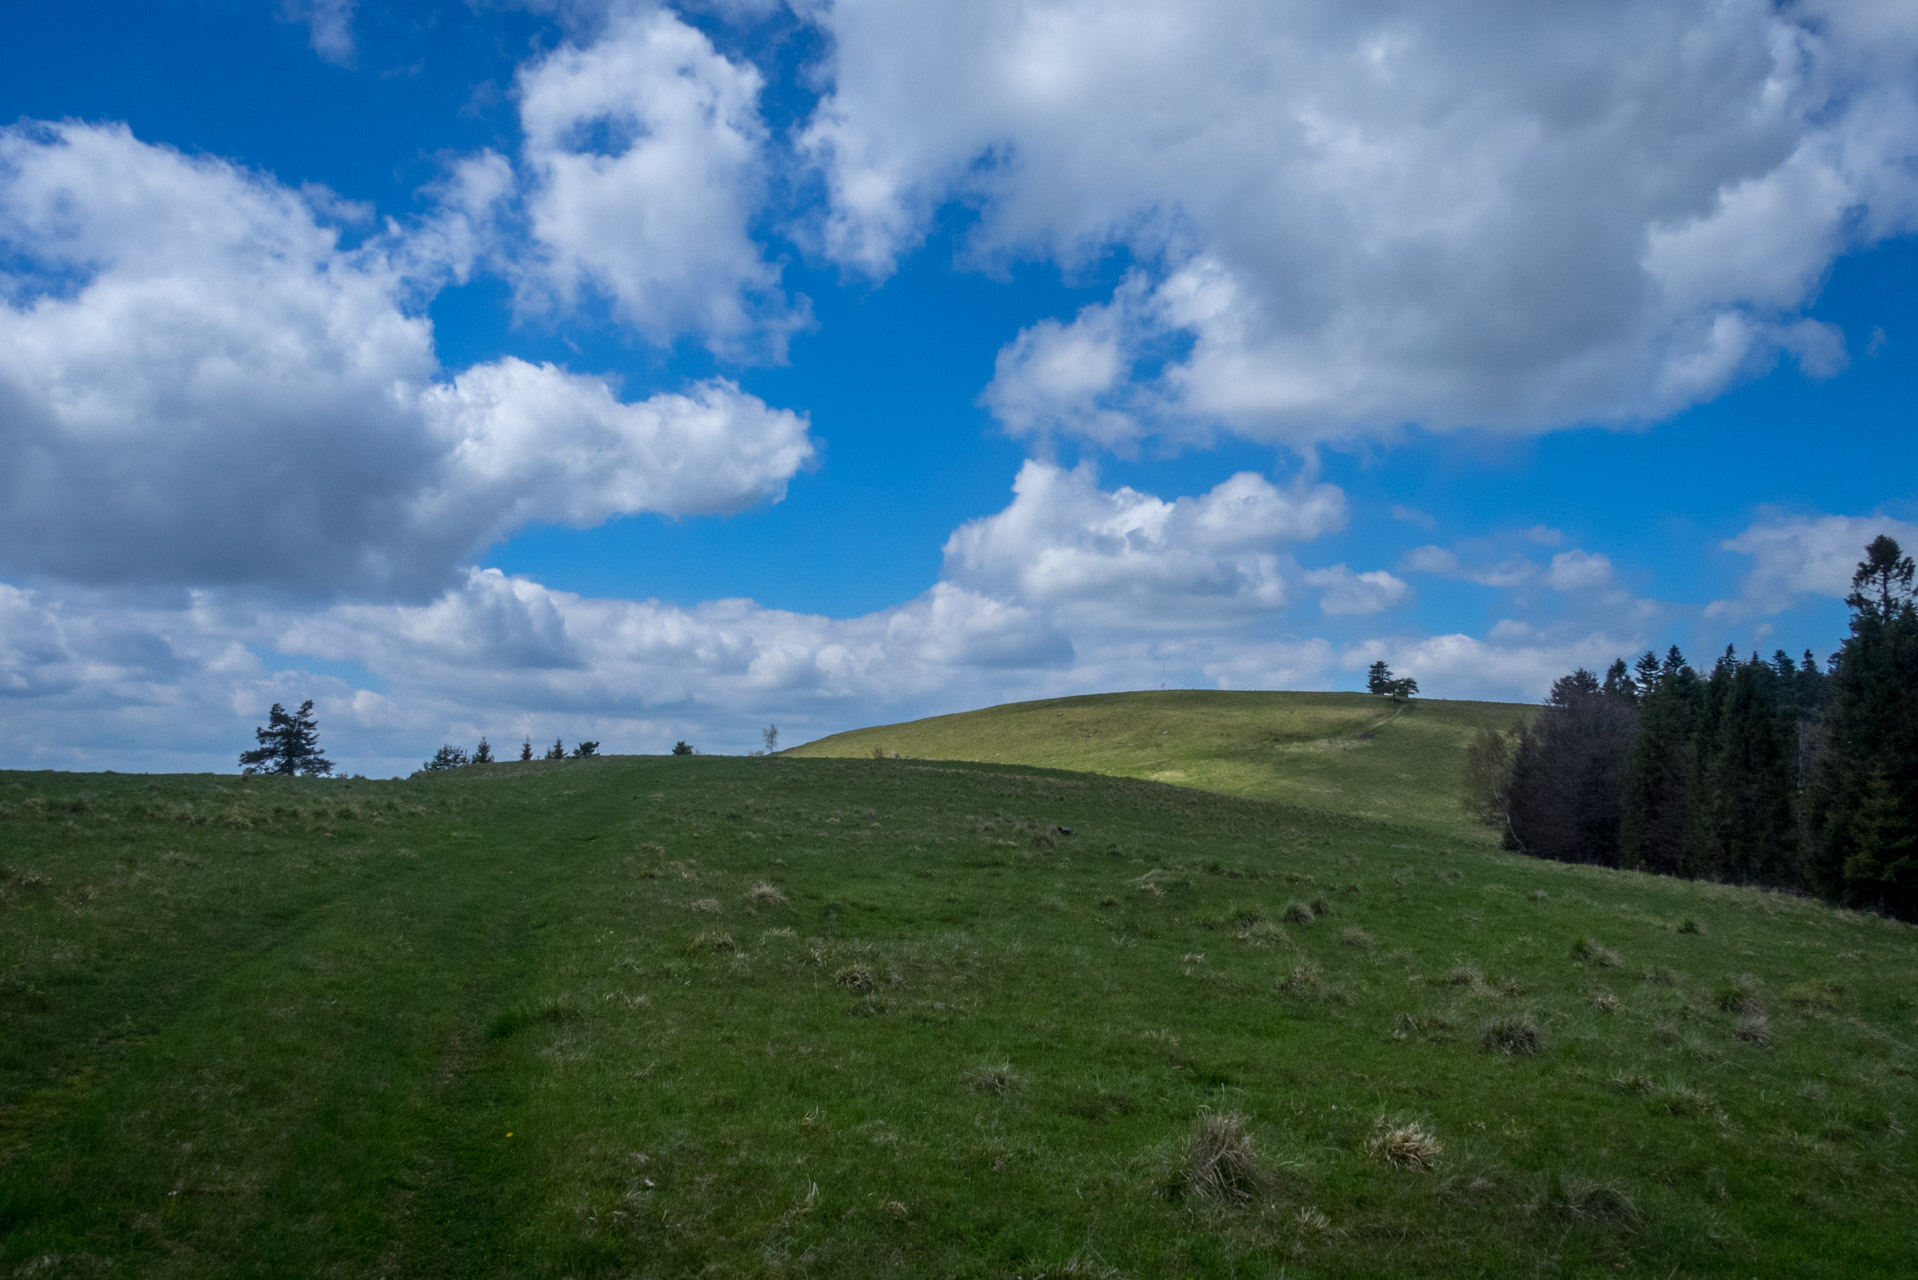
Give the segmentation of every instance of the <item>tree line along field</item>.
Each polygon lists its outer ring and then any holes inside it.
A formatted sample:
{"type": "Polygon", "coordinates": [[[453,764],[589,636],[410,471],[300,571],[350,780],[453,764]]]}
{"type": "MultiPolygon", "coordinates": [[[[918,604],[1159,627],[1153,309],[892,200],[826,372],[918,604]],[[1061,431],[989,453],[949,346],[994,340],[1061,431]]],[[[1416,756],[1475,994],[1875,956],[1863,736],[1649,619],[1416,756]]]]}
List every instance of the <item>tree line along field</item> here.
{"type": "MultiPolygon", "coordinates": [[[[1314,807],[1036,767],[863,759],[616,758],[471,767],[399,781],[0,774],[0,1273],[41,1276],[842,1276],[1899,1275],[1918,1253],[1912,1112],[1918,952],[1912,927],[1797,897],[1523,858],[1454,823],[1341,812],[1329,782],[1314,807]]],[[[1334,760],[1388,760],[1388,729],[1334,760]]]]}

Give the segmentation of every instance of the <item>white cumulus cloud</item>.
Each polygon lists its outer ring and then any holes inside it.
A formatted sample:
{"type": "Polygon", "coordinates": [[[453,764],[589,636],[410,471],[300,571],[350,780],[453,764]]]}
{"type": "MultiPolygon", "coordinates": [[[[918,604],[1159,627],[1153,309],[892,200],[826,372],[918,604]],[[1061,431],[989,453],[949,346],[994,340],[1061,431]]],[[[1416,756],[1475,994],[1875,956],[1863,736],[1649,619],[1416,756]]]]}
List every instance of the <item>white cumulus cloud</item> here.
{"type": "Polygon", "coordinates": [[[1104,444],[1224,424],[1255,438],[1296,443],[1403,426],[1540,429],[1585,421],[1654,418],[1711,396],[1785,352],[1816,377],[1843,367],[1845,336],[1802,315],[1837,255],[1918,226],[1918,30],[1886,5],[1718,0],[1639,0],[1621,5],[1259,3],[1255,0],[1073,4],[1055,0],[838,0],[807,9],[832,37],[828,90],[802,140],[830,189],[822,242],[840,260],[882,275],[922,238],[941,204],[960,199],[980,209],[974,252],[988,258],[1048,255],[1072,266],[1122,246],[1141,266],[1109,303],[1032,326],[1005,350],[988,400],[1014,431],[1069,430],[1104,444]]]}
{"type": "Polygon", "coordinates": [[[779,270],[766,260],[752,233],[768,180],[767,133],[758,109],[763,77],[751,64],[726,59],[702,33],[657,4],[617,4],[597,38],[584,45],[568,42],[520,70],[518,88],[529,219],[537,254],[523,276],[524,289],[533,301],[543,291],[570,305],[587,289],[609,299],[618,317],[659,343],[688,331],[728,354],[749,354],[756,345],[775,358],[782,357],[786,338],[803,317],[778,290],[779,270]]]}
{"type": "Polygon", "coordinates": [[[349,247],[338,202],[223,163],[140,142],[124,127],[67,123],[0,130],[0,569],[94,582],[253,583],[307,590],[419,595],[437,590],[478,548],[532,520],[586,526],[623,513],[721,513],[782,496],[788,479],[813,455],[805,421],[718,381],[628,404],[601,380],[507,358],[443,379],[421,298],[468,269],[482,235],[472,227],[507,181],[496,157],[477,157],[454,171],[441,210],[411,234],[390,224],[349,247]]]}
{"type": "Polygon", "coordinates": [[[1893,536],[1908,551],[1918,551],[1918,525],[1889,518],[1828,515],[1817,517],[1782,517],[1758,522],[1720,545],[1725,549],[1750,557],[1753,562],[1737,597],[1717,600],[1707,606],[1706,615],[1737,621],[1782,612],[1807,595],[1841,599],[1850,592],[1852,575],[1865,556],[1865,547],[1879,535],[1893,536]]]}
{"type": "Polygon", "coordinates": [[[1303,576],[1307,584],[1321,589],[1321,611],[1329,615],[1367,615],[1382,612],[1400,603],[1409,591],[1408,584],[1387,571],[1354,572],[1342,563],[1329,568],[1310,572],[1303,576]]]}
{"type": "Polygon", "coordinates": [[[1281,544],[1316,538],[1341,526],[1346,518],[1343,492],[1330,484],[1282,490],[1255,473],[1238,473],[1203,495],[1166,500],[1126,487],[1104,491],[1089,464],[1068,470],[1047,462],[1027,461],[1014,482],[1014,501],[999,513],[967,523],[950,536],[945,548],[945,577],[968,587],[1055,609],[1075,618],[1174,628],[1282,606],[1287,594],[1280,554],[1281,544]]]}

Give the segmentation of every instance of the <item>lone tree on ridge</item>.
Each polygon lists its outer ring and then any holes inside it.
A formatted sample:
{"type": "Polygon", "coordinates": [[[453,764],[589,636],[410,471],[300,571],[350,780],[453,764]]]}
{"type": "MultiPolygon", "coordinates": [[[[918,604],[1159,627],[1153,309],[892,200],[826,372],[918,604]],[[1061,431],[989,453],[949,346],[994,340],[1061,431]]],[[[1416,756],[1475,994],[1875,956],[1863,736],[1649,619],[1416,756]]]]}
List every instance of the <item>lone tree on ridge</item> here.
{"type": "Polygon", "coordinates": [[[309,699],[294,713],[288,714],[280,703],[271,705],[268,726],[255,729],[258,748],[240,753],[239,762],[245,775],[263,774],[323,776],[332,774],[334,764],[325,758],[318,745],[317,725],[313,715],[313,701],[309,699]]]}

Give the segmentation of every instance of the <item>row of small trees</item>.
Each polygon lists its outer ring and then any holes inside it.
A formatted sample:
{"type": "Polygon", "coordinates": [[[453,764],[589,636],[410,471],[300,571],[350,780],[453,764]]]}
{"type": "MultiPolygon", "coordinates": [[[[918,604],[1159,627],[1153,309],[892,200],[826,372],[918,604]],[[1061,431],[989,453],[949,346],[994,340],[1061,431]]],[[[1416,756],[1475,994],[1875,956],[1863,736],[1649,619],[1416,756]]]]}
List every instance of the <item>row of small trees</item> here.
{"type": "Polygon", "coordinates": [[[1808,651],[1796,662],[1783,652],[1741,660],[1729,647],[1707,674],[1696,671],[1674,645],[1662,658],[1647,652],[1632,669],[1618,660],[1602,679],[1582,669],[1555,682],[1542,715],[1508,733],[1482,730],[1467,753],[1467,806],[1503,832],[1507,846],[1537,856],[1675,875],[1811,891],[1845,903],[1918,918],[1918,615],[1913,562],[1889,536],[1873,541],[1852,582],[1850,635],[1823,670],[1808,651]]]}
{"type": "MultiPolygon", "coordinates": [[[[497,762],[488,740],[484,735],[470,754],[462,748],[447,743],[422,765],[424,771],[439,771],[473,765],[484,765],[497,762]]],[[[557,738],[540,758],[550,761],[591,758],[598,755],[599,742],[595,741],[580,741],[569,754],[561,738],[557,738]]],[[[523,742],[516,759],[523,762],[535,759],[535,748],[528,737],[523,742]]]]}

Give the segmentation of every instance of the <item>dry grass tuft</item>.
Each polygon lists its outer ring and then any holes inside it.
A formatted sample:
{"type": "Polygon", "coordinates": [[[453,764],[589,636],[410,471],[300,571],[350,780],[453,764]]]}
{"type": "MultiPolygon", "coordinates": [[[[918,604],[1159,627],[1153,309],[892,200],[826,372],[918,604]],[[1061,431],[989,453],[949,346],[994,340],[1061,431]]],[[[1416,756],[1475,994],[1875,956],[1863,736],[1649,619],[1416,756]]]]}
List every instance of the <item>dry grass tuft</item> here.
{"type": "Polygon", "coordinates": [[[1766,1012],[1764,1004],[1758,993],[1761,984],[1757,978],[1747,973],[1728,977],[1719,981],[1714,987],[1714,1001],[1721,1010],[1750,1017],[1762,1017],[1766,1012]]]}
{"type": "Polygon", "coordinates": [[[1615,1013],[1620,1007],[1620,999],[1608,988],[1600,987],[1593,991],[1589,998],[1590,1006],[1600,1012],[1608,1014],[1615,1013]]]}
{"type": "Polygon", "coordinates": [[[1286,906],[1281,915],[1281,919],[1286,923],[1304,925],[1310,925],[1317,917],[1309,904],[1301,902],[1292,902],[1286,906]]]}
{"type": "Polygon", "coordinates": [[[1709,1116],[1718,1114],[1718,1108],[1714,1099],[1703,1090],[1679,1083],[1669,1083],[1656,1091],[1657,1102],[1665,1111],[1674,1116],[1702,1115],[1709,1116]]]}
{"type": "Polygon", "coordinates": [[[1259,919],[1242,926],[1237,935],[1239,940],[1256,948],[1265,948],[1275,946],[1290,946],[1290,938],[1282,927],[1264,919],[1259,919]]]}
{"type": "Polygon", "coordinates": [[[1011,1092],[1018,1080],[1017,1074],[1007,1062],[980,1064],[967,1071],[963,1078],[964,1085],[970,1092],[1006,1096],[1011,1092]]]}
{"type": "Polygon", "coordinates": [[[1774,1041],[1774,1034],[1768,1018],[1763,1012],[1741,1016],[1734,1028],[1734,1034],[1741,1040],[1760,1048],[1770,1047],[1774,1041]]]}
{"type": "Polygon", "coordinates": [[[1360,949],[1369,949],[1375,946],[1375,939],[1363,929],[1356,927],[1349,927],[1341,932],[1341,944],[1360,949]]]}
{"type": "Polygon", "coordinates": [[[1294,967],[1286,977],[1280,980],[1279,987],[1285,992],[1296,995],[1309,995],[1315,993],[1321,985],[1321,972],[1315,963],[1307,961],[1294,967]]]}
{"type": "Polygon", "coordinates": [[[722,909],[717,899],[705,898],[690,903],[690,909],[696,913],[716,914],[722,909]]]}
{"type": "Polygon", "coordinates": [[[1366,1142],[1366,1152],[1373,1157],[1383,1160],[1399,1169],[1415,1172],[1429,1172],[1436,1169],[1443,1154],[1443,1145],[1437,1137],[1416,1121],[1395,1125],[1382,1116],[1375,1121],[1373,1134],[1366,1142]]]}
{"type": "Polygon", "coordinates": [[[1612,1184],[1554,1172],[1548,1176],[1545,1187],[1533,1207],[1536,1211],[1565,1220],[1609,1226],[1627,1232],[1635,1231],[1640,1221],[1640,1214],[1630,1196],[1612,1184]]]}
{"type": "Polygon", "coordinates": [[[1322,918],[1332,914],[1332,907],[1327,897],[1321,894],[1314,897],[1308,905],[1315,916],[1322,918]]]}
{"type": "Polygon", "coordinates": [[[787,895],[777,887],[766,881],[759,881],[749,888],[744,898],[751,907],[766,907],[786,905],[789,900],[787,895]]]}
{"type": "Polygon", "coordinates": [[[1261,1195],[1272,1179],[1257,1156],[1246,1117],[1242,1113],[1201,1111],[1186,1144],[1183,1175],[1183,1189],[1200,1198],[1242,1204],[1261,1195]]]}
{"type": "Polygon", "coordinates": [[[1484,985],[1483,973],[1474,965],[1469,962],[1460,962],[1443,977],[1443,985],[1471,987],[1476,988],[1484,985]]]}
{"type": "Polygon", "coordinates": [[[841,968],[835,973],[834,980],[836,984],[849,990],[859,992],[870,992],[874,987],[875,983],[873,974],[869,966],[861,962],[855,962],[841,968]]]}
{"type": "Polygon", "coordinates": [[[730,933],[718,931],[704,931],[697,935],[690,945],[690,950],[729,953],[737,950],[736,942],[730,933]]]}
{"type": "Polygon", "coordinates": [[[1621,962],[1621,958],[1617,952],[1581,936],[1573,942],[1571,951],[1574,958],[1583,962],[1595,964],[1601,967],[1617,967],[1621,962]]]}
{"type": "Polygon", "coordinates": [[[1542,1035],[1534,1019],[1529,1014],[1512,1014],[1489,1018],[1480,1026],[1480,1046],[1488,1052],[1504,1055],[1531,1055],[1539,1053],[1543,1045],[1542,1035]]]}
{"type": "Polygon", "coordinates": [[[1648,1074],[1619,1072],[1612,1077],[1611,1082],[1614,1088],[1633,1096],[1650,1097],[1658,1092],[1658,1085],[1648,1074]]]}

